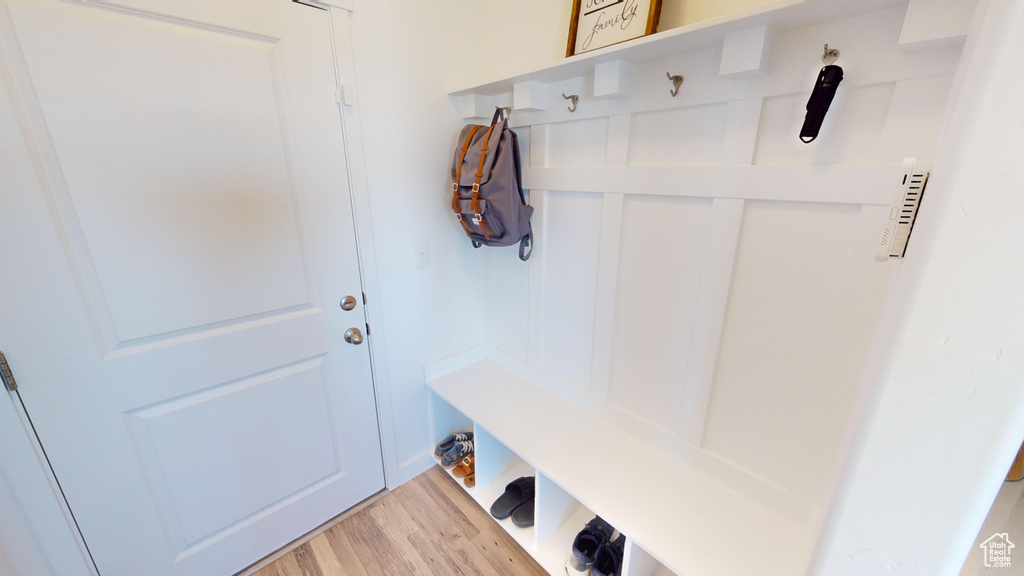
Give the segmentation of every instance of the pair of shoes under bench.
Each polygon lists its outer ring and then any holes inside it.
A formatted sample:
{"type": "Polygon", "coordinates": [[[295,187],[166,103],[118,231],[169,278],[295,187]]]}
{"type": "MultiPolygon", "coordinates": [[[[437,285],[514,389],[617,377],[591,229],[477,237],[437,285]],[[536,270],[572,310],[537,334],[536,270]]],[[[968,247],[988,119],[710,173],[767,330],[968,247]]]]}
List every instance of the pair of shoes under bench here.
{"type": "Polygon", "coordinates": [[[491,506],[489,511],[492,517],[498,520],[503,520],[507,518],[511,518],[512,523],[519,528],[527,528],[534,525],[535,509],[536,480],[534,476],[519,478],[509,483],[502,494],[491,506]]]}
{"type": "Polygon", "coordinates": [[[464,441],[456,441],[452,446],[441,458],[441,466],[447,469],[453,467],[474,452],[474,444],[473,440],[466,440],[464,441]]]}
{"type": "Polygon", "coordinates": [[[464,433],[453,433],[448,436],[440,443],[436,447],[434,453],[435,458],[441,458],[453,447],[456,442],[464,442],[473,440],[473,432],[466,432],[464,433]]]}
{"type": "Polygon", "coordinates": [[[620,534],[618,538],[612,541],[615,531],[611,525],[599,517],[594,517],[577,535],[572,546],[572,552],[566,564],[566,574],[570,576],[619,576],[621,572],[621,567],[625,541],[624,536],[620,534]]]}

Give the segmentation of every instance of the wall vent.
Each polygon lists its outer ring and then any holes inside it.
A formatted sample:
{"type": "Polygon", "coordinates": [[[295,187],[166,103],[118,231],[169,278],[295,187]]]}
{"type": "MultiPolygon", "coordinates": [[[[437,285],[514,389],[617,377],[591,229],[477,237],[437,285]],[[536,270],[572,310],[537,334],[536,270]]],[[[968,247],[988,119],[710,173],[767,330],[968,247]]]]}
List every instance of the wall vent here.
{"type": "Polygon", "coordinates": [[[907,157],[904,161],[902,179],[894,197],[888,220],[882,234],[876,259],[882,261],[891,258],[902,258],[905,254],[929,175],[928,171],[918,170],[916,159],[907,157]]]}

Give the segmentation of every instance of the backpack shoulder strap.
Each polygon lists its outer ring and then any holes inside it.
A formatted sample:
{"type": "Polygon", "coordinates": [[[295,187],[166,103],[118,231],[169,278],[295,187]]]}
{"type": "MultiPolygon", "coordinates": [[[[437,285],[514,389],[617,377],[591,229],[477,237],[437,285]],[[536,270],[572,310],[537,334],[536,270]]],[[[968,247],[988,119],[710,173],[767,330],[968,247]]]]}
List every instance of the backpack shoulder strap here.
{"type": "Polygon", "coordinates": [[[483,143],[483,147],[480,154],[480,158],[477,171],[475,175],[472,189],[473,193],[471,205],[471,210],[476,213],[479,213],[479,193],[480,183],[482,179],[486,155],[489,149],[489,140],[495,127],[492,125],[488,130],[484,137],[483,143]]]}
{"type": "Polygon", "coordinates": [[[466,233],[471,236],[472,231],[462,217],[460,207],[459,183],[461,179],[462,167],[473,137],[483,126],[477,125],[472,127],[461,150],[455,178],[452,188],[452,202],[451,206],[458,220],[463,227],[466,233]]]}
{"type": "Polygon", "coordinates": [[[471,129],[463,146],[460,151],[461,152],[456,171],[456,176],[453,185],[453,192],[457,193],[460,180],[461,180],[462,166],[470,146],[472,139],[476,132],[484,127],[481,125],[474,125],[471,129]]]}

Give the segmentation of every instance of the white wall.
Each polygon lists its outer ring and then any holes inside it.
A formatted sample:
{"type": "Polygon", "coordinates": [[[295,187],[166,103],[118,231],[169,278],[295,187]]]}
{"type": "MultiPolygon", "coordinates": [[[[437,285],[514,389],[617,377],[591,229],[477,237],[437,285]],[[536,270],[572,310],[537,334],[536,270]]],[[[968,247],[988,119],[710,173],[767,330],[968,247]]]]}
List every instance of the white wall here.
{"type": "Polygon", "coordinates": [[[967,52],[963,92],[919,216],[923,226],[915,232],[893,308],[906,310],[883,328],[882,357],[873,378],[878,394],[866,407],[875,417],[866,424],[828,531],[817,564],[819,574],[834,576],[873,574],[940,576],[956,574],[973,543],[1024,433],[1024,269],[1021,265],[1024,206],[1024,108],[1014,95],[1024,92],[1024,63],[1019,56],[1024,47],[1024,4],[1016,0],[992,0],[984,20],[977,20],[967,52]]]}

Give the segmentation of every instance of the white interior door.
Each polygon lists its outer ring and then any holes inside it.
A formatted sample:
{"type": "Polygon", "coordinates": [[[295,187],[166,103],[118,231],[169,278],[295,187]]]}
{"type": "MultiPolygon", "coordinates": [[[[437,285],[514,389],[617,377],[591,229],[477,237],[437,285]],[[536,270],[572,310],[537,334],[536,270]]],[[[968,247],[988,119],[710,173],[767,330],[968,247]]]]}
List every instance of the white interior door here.
{"type": "Polygon", "coordinates": [[[102,576],[224,576],[235,572],[385,487],[367,345],[346,344],[345,329],[365,326],[363,307],[342,311],[339,299],[361,294],[328,12],[282,0],[116,0],[85,3],[50,0],[0,0],[0,242],[3,253],[0,287],[0,344],[15,372],[23,400],[102,576]]]}

